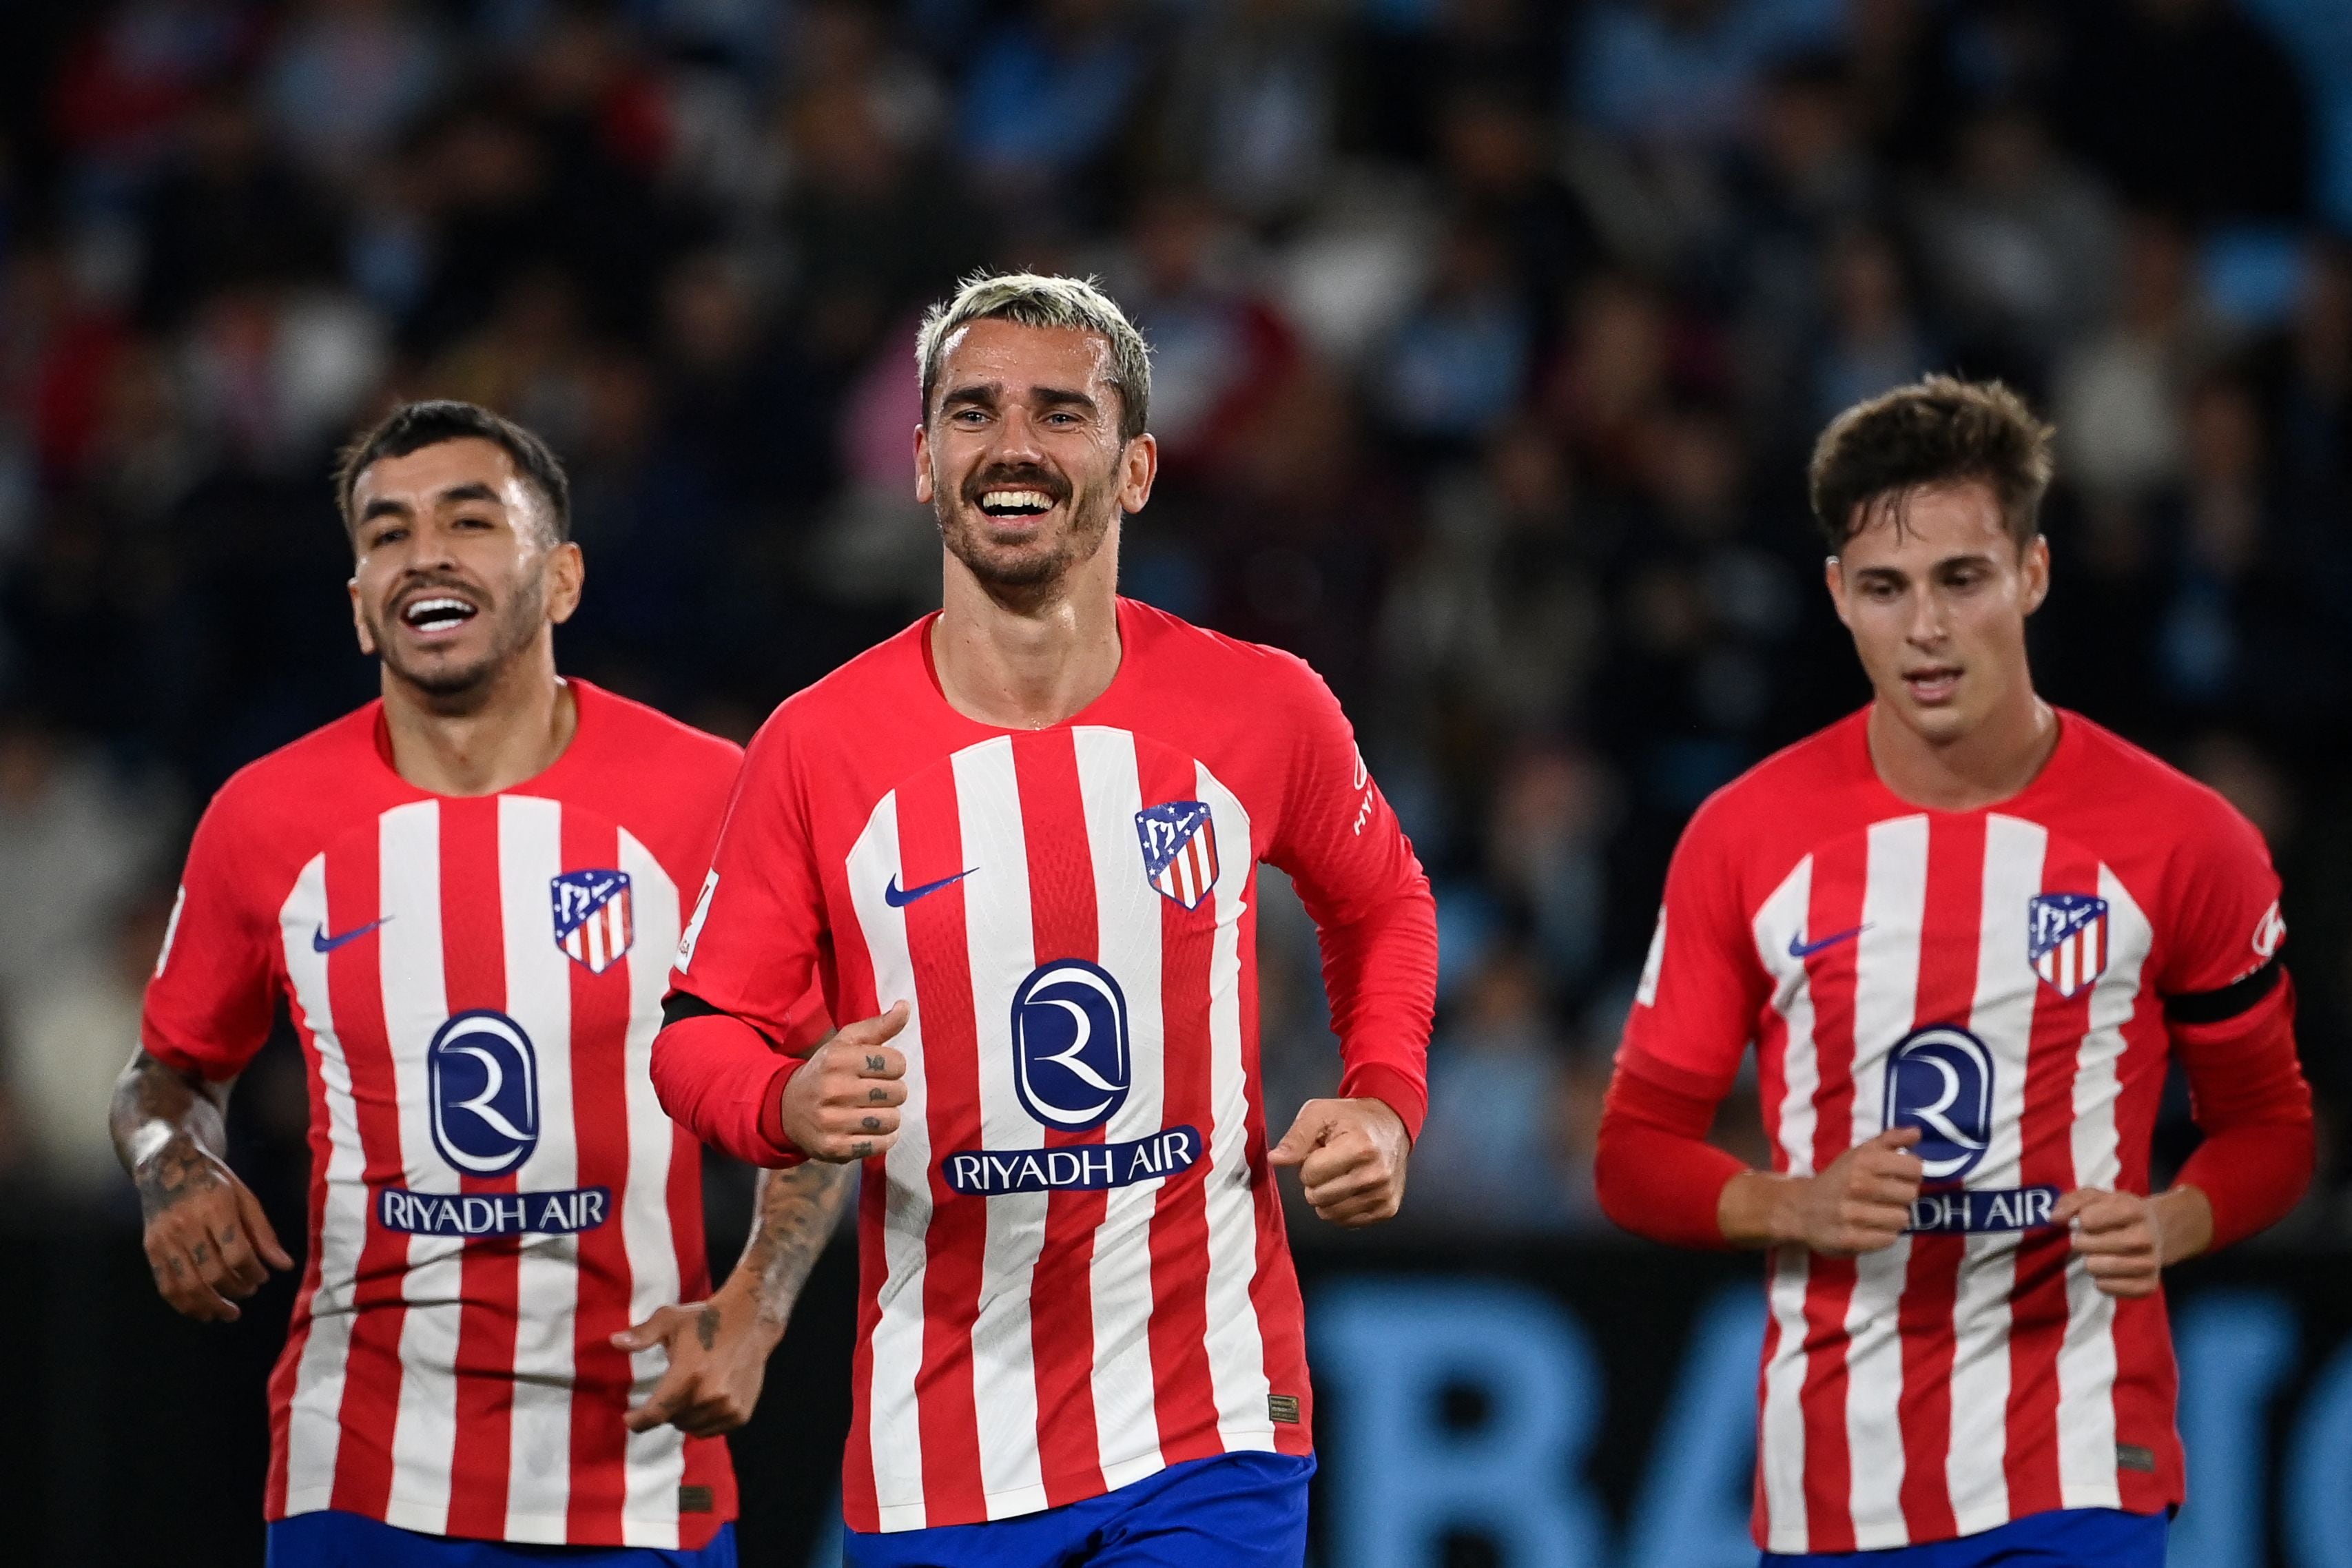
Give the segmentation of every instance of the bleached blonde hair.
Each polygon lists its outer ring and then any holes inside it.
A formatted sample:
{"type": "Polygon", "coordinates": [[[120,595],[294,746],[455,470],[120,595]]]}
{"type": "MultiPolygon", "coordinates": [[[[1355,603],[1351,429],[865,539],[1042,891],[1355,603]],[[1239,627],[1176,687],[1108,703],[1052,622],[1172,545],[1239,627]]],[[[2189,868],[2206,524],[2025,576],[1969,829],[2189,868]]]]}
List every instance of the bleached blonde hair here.
{"type": "Polygon", "coordinates": [[[1123,443],[1142,435],[1147,427],[1150,377],[1149,347],[1141,333],[1094,279],[1023,273],[989,274],[982,271],[963,279],[952,298],[929,308],[920,325],[916,348],[926,422],[929,418],[947,341],[961,328],[981,320],[1003,320],[1029,327],[1078,330],[1101,335],[1110,350],[1109,381],[1120,396],[1119,435],[1123,443]]]}

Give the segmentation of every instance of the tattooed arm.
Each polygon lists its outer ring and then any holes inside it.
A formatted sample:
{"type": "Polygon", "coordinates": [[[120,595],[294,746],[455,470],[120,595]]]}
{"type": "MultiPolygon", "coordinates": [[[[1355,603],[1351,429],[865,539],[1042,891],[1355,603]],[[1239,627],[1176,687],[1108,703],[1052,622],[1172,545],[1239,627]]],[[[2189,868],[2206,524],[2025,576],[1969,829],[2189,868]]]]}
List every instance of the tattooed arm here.
{"type": "Polygon", "coordinates": [[[812,1161],[792,1168],[762,1171],[758,1215],[743,1255],[726,1282],[707,1301],[664,1307],[645,1322],[614,1337],[614,1346],[635,1353],[661,1344],[667,1349],[669,1367],[652,1395],[625,1418],[629,1430],[639,1433],[667,1422],[696,1436],[731,1431],[750,1419],[761,1390],[768,1358],[785,1329],[801,1288],[831,1235],[851,1184],[850,1167],[812,1161]]]}
{"type": "Polygon", "coordinates": [[[233,1321],[240,1315],[235,1301],[250,1296],[267,1278],[268,1269],[292,1267],[256,1199],[225,1163],[224,1113],[230,1085],[209,1083],[161,1061],[142,1049],[118,1079],[110,1110],[110,1128],[118,1156],[137,1184],[144,1217],[144,1246],[159,1290],[176,1310],[201,1321],[233,1321]]]}

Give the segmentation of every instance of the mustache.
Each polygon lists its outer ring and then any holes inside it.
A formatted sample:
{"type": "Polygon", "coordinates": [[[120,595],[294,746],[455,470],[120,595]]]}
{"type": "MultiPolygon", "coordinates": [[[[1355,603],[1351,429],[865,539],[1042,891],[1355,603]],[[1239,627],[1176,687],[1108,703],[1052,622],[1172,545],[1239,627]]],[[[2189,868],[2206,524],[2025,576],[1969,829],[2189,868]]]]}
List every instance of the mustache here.
{"type": "Polygon", "coordinates": [[[1032,465],[995,465],[978,471],[961,488],[961,499],[969,505],[977,506],[982,496],[993,489],[1036,489],[1057,501],[1068,500],[1072,488],[1066,479],[1046,468],[1032,465]]]}

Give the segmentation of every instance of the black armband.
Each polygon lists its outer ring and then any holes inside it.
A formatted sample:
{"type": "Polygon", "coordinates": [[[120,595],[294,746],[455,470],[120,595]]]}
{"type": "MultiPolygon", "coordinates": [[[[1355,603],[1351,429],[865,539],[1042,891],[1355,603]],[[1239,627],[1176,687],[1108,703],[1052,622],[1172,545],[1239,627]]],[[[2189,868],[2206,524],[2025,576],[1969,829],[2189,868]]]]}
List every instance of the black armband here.
{"type": "Polygon", "coordinates": [[[2192,1026],[2220,1024],[2242,1016],[2260,1003],[2280,984],[2284,973],[2280,960],[2273,955],[2244,976],[2222,987],[2210,991],[2173,995],[2165,999],[2165,1015],[2169,1022],[2192,1026]]]}

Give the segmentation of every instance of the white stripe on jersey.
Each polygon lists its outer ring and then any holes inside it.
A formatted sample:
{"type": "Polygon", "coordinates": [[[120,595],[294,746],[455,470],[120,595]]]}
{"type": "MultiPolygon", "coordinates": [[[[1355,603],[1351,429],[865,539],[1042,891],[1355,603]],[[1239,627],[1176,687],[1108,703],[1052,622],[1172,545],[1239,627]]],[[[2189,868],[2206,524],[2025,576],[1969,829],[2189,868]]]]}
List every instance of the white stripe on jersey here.
{"type": "MultiPolygon", "coordinates": [[[[448,1015],[444,974],[438,802],[427,800],[389,809],[379,818],[379,960],[381,989],[396,1087],[403,1173],[410,1191],[450,1193],[460,1191],[457,1174],[438,1157],[432,1140],[428,1063],[430,1042],[448,1015]]],[[[463,1237],[416,1234],[408,1238],[400,1352],[402,1370],[392,1447],[394,1472],[384,1521],[401,1528],[436,1535],[446,1531],[456,1432],[456,1363],[459,1340],[463,1237]]]]}
{"type": "MultiPolygon", "coordinates": [[[[1987,816],[1976,987],[1969,1026],[1994,1056],[1992,1114],[1987,1150],[1970,1177],[1971,1185],[2003,1190],[2019,1185],[2022,1147],[2022,1107],[2037,986],[2017,973],[2028,952],[2028,909],[2041,888],[2048,832],[2037,824],[1992,813],[1987,816]]],[[[1954,1359],[1950,1381],[1950,1435],[1945,1467],[1948,1490],[1958,1531],[1965,1534],[1994,1527],[2010,1518],[2005,1465],[2011,1376],[2011,1303],[2020,1237],[2015,1232],[1968,1235],[1956,1286],[1954,1359]]]]}
{"type": "Polygon", "coordinates": [[[877,1291],[877,1319],[870,1339],[871,1384],[867,1394],[870,1452],[881,1531],[921,1529],[926,1523],[917,1380],[923,1356],[926,1237],[932,1212],[929,1130],[926,1115],[924,1021],[918,1001],[903,911],[889,905],[884,892],[891,879],[903,876],[895,792],[883,796],[846,859],[847,880],[864,945],[871,960],[879,1012],[904,999],[911,1009],[908,1022],[893,1042],[905,1058],[908,1113],[882,1166],[887,1184],[883,1237],[886,1275],[877,1291]]]}
{"type": "MultiPolygon", "coordinates": [[[[2074,1185],[2113,1189],[2121,1174],[2116,1107],[2120,1093],[2119,1065],[2126,1046],[2121,1029],[2132,1016],[2141,991],[2141,969],[2154,940],[2151,923],[2119,879],[2102,864],[2098,894],[2108,905],[2109,963],[2091,992],[2088,1030],[2079,1046],[2073,1090],[2072,1152],[2074,1185]]],[[[2113,1335],[2116,1300],[2096,1289],[2078,1254],[2067,1267],[2068,1323],[2057,1360],[2059,1463],[2062,1501],[2068,1508],[2118,1508],[2113,1389],[2117,1366],[2113,1335]]]]}
{"type": "MultiPolygon", "coordinates": [[[[1015,1089],[1010,1024],[1013,994],[1036,964],[1026,844],[1012,740],[1001,736],[955,753],[952,767],[964,860],[977,870],[964,881],[967,943],[974,1016],[982,1149],[1013,1150],[1044,1147],[1044,1128],[1024,1110],[1015,1089]]],[[[1050,1193],[989,1196],[979,1306],[971,1338],[982,1490],[991,1520],[1034,1512],[1047,1507],[1039,1447],[1031,1302],[1035,1266],[1043,1245],[1050,1193]]]]}
{"type": "MultiPolygon", "coordinates": [[[[1161,898],[1138,872],[1135,822],[1142,805],[1136,741],[1126,731],[1081,725],[1072,731],[1095,885],[1100,965],[1118,976],[1129,994],[1130,1086],[1128,1097],[1102,1131],[1112,1143],[1141,1140],[1160,1130],[1164,1119],[1165,1009],[1162,997],[1161,898]]],[[[1164,1178],[1110,1188],[1095,1237],[1090,1273],[1094,1349],[1092,1381],[1098,1459],[1108,1486],[1115,1489],[1161,1468],[1150,1333],[1154,1289],[1149,1264],[1149,1231],[1164,1178]]]]}
{"type": "MultiPolygon", "coordinates": [[[[1865,887],[1858,937],[1853,1008],[1854,1051],[1850,1147],[1859,1145],[1885,1130],[1885,1070],[1891,1049],[1914,1027],[1920,957],[1917,941],[1925,907],[1930,821],[1924,815],[1881,821],[1869,827],[1865,887]]],[[[1906,1234],[1892,1246],[1854,1258],[1855,1281],[1847,1310],[1847,1426],[1855,1547],[1865,1550],[1904,1545],[1909,1539],[1899,1497],[1906,1464],[1899,1406],[1904,1379],[1898,1310],[1913,1245],[1906,1234]]]]}
{"type": "Polygon", "coordinates": [[[1207,1220],[1206,1349],[1223,1444],[1226,1450],[1275,1451],[1262,1335],[1250,1289],[1255,1276],[1257,1228],[1248,1162],[1247,1088],[1242,1052],[1239,939],[1246,888],[1256,858],[1249,818],[1238,799],[1202,765],[1195,763],[1200,799],[1209,806],[1223,849],[1213,893],[1217,918],[1211,959],[1209,1022],[1213,1127],[1207,1131],[1211,1160],[1203,1195],[1207,1220]]]}
{"type": "MultiPolygon", "coordinates": [[[[1775,1551],[1802,1551],[1806,1537],[1807,1509],[1802,1481],[1806,1448],[1804,1415],[1800,1402],[1806,1368],[1804,1305],[1811,1257],[1803,1247],[1776,1248],[1770,1258],[1768,1298],[1778,1329],[1773,1358],[1764,1370],[1760,1469],[1769,1531],[1775,1551]]],[[[1812,1173],[1819,1066],[1814,1032],[1814,1012],[1804,960],[1790,954],[1792,937],[1806,928],[1813,860],[1807,855],[1763,903],[1751,924],[1762,964],[1777,984],[1772,1005],[1784,1018],[1786,1037],[1782,1058],[1784,1092],[1777,1119],[1778,1135],[1788,1173],[1801,1176],[1812,1173]]]]}
{"type": "Polygon", "coordinates": [[[309,1302],[310,1320],[288,1415],[286,1507],[289,1514],[325,1509],[331,1500],[341,1434],[341,1415],[353,1312],[354,1279],[368,1222],[363,1152],[358,1131],[350,1068],[334,1021],[328,983],[328,957],[317,950],[316,934],[330,929],[323,853],[305,864],[279,915],[280,931],[292,1000],[315,1043],[326,1115],[329,1154],[324,1173],[318,1285],[309,1302]]]}
{"type": "MultiPolygon", "coordinates": [[[[657,860],[625,827],[617,830],[620,868],[630,879],[637,923],[646,938],[625,954],[631,1001],[624,1073],[628,1147],[628,1185],[620,1205],[624,1243],[632,1275],[631,1321],[643,1321],[661,1307],[678,1300],[681,1279],[669,1217],[667,1187],[677,1140],[674,1126],[659,1101],[649,1075],[650,1056],[680,925],[678,891],[657,860]]],[[[684,1433],[667,1424],[625,1438],[625,1545],[677,1549],[678,1488],[684,1475],[684,1433]]],[[[666,1353],[656,1349],[637,1352],[632,1359],[635,1396],[648,1395],[668,1364],[666,1353]]]]}
{"type": "MultiPolygon", "coordinates": [[[[498,832],[506,1012],[538,1046],[539,1139],[515,1174],[518,1190],[568,1190],[578,1186],[579,1157],[573,1110],[570,959],[554,944],[547,889],[562,871],[562,805],[553,800],[507,795],[499,800],[498,832]]],[[[573,1235],[530,1234],[521,1237],[517,1270],[517,1316],[505,1529],[509,1541],[561,1544],[567,1539],[579,1243],[573,1235]]]]}

